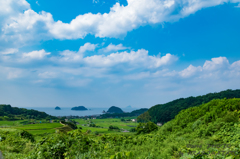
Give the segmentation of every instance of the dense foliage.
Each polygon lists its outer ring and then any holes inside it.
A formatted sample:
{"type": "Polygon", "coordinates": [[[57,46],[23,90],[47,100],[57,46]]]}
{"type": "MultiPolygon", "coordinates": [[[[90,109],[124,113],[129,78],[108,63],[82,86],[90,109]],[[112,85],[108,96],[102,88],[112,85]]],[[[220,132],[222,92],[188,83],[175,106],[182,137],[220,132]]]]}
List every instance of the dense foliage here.
{"type": "Polygon", "coordinates": [[[29,118],[34,119],[40,119],[44,118],[51,119],[56,119],[56,117],[52,116],[49,115],[44,112],[40,112],[36,110],[30,109],[32,110],[24,109],[26,108],[11,107],[11,105],[0,105],[0,116],[1,116],[4,118],[0,118],[0,119],[5,120],[3,119],[8,120],[15,120],[17,115],[20,118],[25,119],[29,118]],[[6,117],[4,117],[4,116],[6,116],[6,117]],[[7,117],[9,117],[7,118],[6,118],[7,117]]]}
{"type": "MultiPolygon", "coordinates": [[[[201,96],[194,97],[182,98],[169,102],[165,104],[159,104],[152,107],[146,112],[144,113],[149,113],[150,117],[151,117],[151,121],[155,123],[159,122],[164,123],[169,121],[173,119],[181,110],[200,105],[204,103],[206,103],[214,99],[219,99],[228,98],[226,99],[235,98],[240,98],[240,90],[229,90],[231,89],[217,93],[211,93],[201,96]]],[[[143,116],[139,116],[138,119],[138,121],[140,121],[144,120],[143,116]]]]}
{"type": "Polygon", "coordinates": [[[61,122],[62,124],[67,125],[73,129],[73,130],[76,129],[77,129],[77,127],[75,123],[70,121],[69,122],[65,122],[63,119],[61,122]]]}
{"type": "Polygon", "coordinates": [[[138,134],[142,134],[140,133],[144,134],[152,132],[158,130],[158,129],[157,125],[152,122],[148,122],[146,123],[139,123],[136,129],[137,133],[138,134]]]}
{"type": "Polygon", "coordinates": [[[120,130],[119,127],[111,125],[110,124],[108,131],[112,131],[115,130],[119,131],[120,130]]]}

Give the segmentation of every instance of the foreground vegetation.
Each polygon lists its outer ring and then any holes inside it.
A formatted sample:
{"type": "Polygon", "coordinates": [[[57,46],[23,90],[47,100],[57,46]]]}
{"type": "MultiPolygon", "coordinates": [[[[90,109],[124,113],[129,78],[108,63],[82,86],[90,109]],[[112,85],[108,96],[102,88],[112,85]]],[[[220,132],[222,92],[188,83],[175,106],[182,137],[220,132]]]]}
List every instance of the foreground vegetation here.
{"type": "Polygon", "coordinates": [[[133,158],[146,159],[188,159],[192,158],[197,159],[204,159],[208,158],[215,159],[240,159],[240,123],[239,119],[240,111],[240,99],[217,99],[196,107],[192,107],[182,111],[172,120],[168,122],[161,127],[157,127],[151,122],[139,124],[136,129],[137,133],[123,133],[95,134],[88,131],[84,132],[80,129],[73,130],[68,132],[64,131],[50,134],[36,139],[36,136],[23,132],[23,130],[11,131],[0,130],[1,139],[0,144],[0,149],[6,158],[27,158],[31,159],[52,158],[75,158],[84,159],[96,158],[129,159],[133,158]]]}

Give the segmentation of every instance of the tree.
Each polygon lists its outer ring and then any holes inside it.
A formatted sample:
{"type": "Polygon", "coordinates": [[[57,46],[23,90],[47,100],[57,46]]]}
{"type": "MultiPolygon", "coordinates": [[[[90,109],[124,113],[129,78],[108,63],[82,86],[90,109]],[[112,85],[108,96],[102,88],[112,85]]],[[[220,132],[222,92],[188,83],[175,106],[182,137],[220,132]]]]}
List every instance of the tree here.
{"type": "Polygon", "coordinates": [[[143,123],[150,121],[151,120],[151,116],[150,116],[148,111],[138,116],[137,119],[138,122],[145,122],[143,123]]]}
{"type": "Polygon", "coordinates": [[[139,123],[136,129],[137,130],[137,134],[146,133],[150,133],[150,132],[158,130],[158,126],[152,122],[148,121],[150,122],[144,123],[139,123]]]}

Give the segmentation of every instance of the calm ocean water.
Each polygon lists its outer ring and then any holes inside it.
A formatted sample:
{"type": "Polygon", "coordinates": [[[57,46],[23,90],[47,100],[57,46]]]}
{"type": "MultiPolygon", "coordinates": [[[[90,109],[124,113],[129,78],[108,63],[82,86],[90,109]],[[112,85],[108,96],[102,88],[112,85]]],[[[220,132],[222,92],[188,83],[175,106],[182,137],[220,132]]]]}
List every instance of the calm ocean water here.
{"type": "MultiPolygon", "coordinates": [[[[72,108],[66,107],[61,107],[61,110],[55,110],[55,107],[25,107],[27,109],[32,109],[47,113],[48,114],[54,116],[71,116],[69,115],[75,116],[79,116],[94,115],[103,114],[102,111],[104,110],[106,111],[110,108],[88,108],[86,109],[90,109],[92,110],[80,111],[75,111],[70,109],[72,108]]],[[[138,109],[140,108],[121,108],[122,110],[126,112],[130,112],[134,110],[138,109]]],[[[23,108],[24,108],[24,107],[20,107],[23,108]]]]}

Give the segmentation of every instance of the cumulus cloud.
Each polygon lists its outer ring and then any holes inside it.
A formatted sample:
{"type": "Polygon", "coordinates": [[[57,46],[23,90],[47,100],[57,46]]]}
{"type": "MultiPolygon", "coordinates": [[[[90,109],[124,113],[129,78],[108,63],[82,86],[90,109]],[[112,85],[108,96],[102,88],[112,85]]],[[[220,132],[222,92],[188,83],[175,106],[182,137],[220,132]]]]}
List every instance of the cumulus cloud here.
{"type": "Polygon", "coordinates": [[[134,66],[150,68],[155,68],[172,63],[178,59],[176,56],[169,54],[169,53],[164,56],[161,57],[151,56],[148,55],[148,51],[143,49],[141,49],[137,51],[131,51],[130,53],[126,52],[114,53],[111,54],[106,56],[104,55],[96,55],[84,58],[84,61],[88,64],[92,66],[103,67],[107,67],[115,65],[122,63],[130,64],[130,65],[134,66]]]}
{"type": "Polygon", "coordinates": [[[203,8],[219,5],[230,2],[235,3],[240,2],[240,0],[193,0],[128,0],[128,5],[126,6],[120,5],[118,2],[111,8],[109,13],[99,14],[101,13],[96,14],[88,13],[78,16],[69,23],[65,23],[59,20],[60,21],[55,22],[51,14],[43,11],[39,13],[37,13],[31,9],[29,4],[24,0],[10,0],[6,1],[0,1],[0,12],[4,13],[1,21],[2,33],[1,38],[10,41],[18,40],[20,42],[33,41],[52,38],[61,39],[75,39],[84,38],[87,34],[91,34],[97,37],[111,37],[118,38],[126,35],[130,31],[144,25],[178,21],[181,18],[183,18],[195,13],[203,8]]]}
{"type": "MultiPolygon", "coordinates": [[[[30,78],[35,78],[32,83],[43,83],[45,80],[60,79],[68,81],[74,79],[76,80],[83,77],[88,79],[86,80],[78,81],[77,85],[81,86],[81,82],[87,84],[91,82],[90,78],[104,78],[111,79],[111,81],[119,81],[118,77],[116,77],[119,73],[123,73],[125,80],[129,79],[136,80],[147,77],[150,73],[143,73],[138,76],[138,70],[152,70],[157,69],[161,67],[166,66],[178,60],[178,57],[169,53],[163,56],[153,56],[149,55],[147,50],[141,49],[134,51],[125,51],[114,53],[107,55],[104,54],[100,55],[93,55],[87,56],[87,52],[94,52],[98,46],[98,44],[85,43],[84,45],[80,47],[78,51],[65,50],[59,53],[59,55],[53,55],[49,56],[51,53],[44,50],[37,50],[26,53],[12,54],[2,54],[1,57],[2,62],[1,65],[10,66],[14,69],[22,68],[21,71],[9,71],[13,73],[6,72],[2,73],[9,78],[14,78],[27,76],[33,74],[30,78]],[[22,72],[27,72],[29,73],[22,74],[22,72]],[[71,77],[71,79],[65,77],[71,77]],[[32,65],[27,65],[30,63],[32,65]],[[40,81],[42,82],[35,82],[40,81]]],[[[120,44],[115,46],[121,46],[120,44]]]]}
{"type": "Polygon", "coordinates": [[[130,49],[129,47],[125,47],[121,44],[115,45],[111,43],[111,45],[110,43],[107,47],[100,50],[98,51],[109,52],[117,52],[115,51],[130,49]]]}
{"type": "Polygon", "coordinates": [[[180,72],[179,71],[180,76],[185,77],[189,77],[197,73],[197,72],[201,72],[202,70],[201,66],[195,67],[192,65],[189,66],[189,67],[180,72]]]}
{"type": "Polygon", "coordinates": [[[206,61],[203,66],[203,69],[206,70],[214,70],[222,68],[222,69],[225,68],[229,67],[229,62],[226,57],[220,57],[216,58],[212,58],[211,61],[206,61]]]}
{"type": "MultiPolygon", "coordinates": [[[[79,62],[83,60],[84,53],[86,53],[88,51],[94,51],[98,45],[98,44],[85,43],[84,45],[79,48],[78,52],[67,50],[65,50],[60,53],[61,57],[57,59],[60,61],[69,62],[79,62]]],[[[51,59],[56,60],[55,56],[54,58],[51,59]]]]}
{"type": "Polygon", "coordinates": [[[45,51],[43,48],[42,50],[29,52],[30,53],[24,53],[22,54],[22,58],[28,60],[36,59],[39,60],[44,58],[45,56],[50,55],[50,53],[45,51]]]}
{"type": "Polygon", "coordinates": [[[94,51],[97,46],[97,44],[85,43],[84,45],[79,48],[79,53],[83,53],[87,51],[94,51]]]}
{"type": "MultiPolygon", "coordinates": [[[[136,51],[132,51],[128,52],[126,51],[114,53],[112,53],[108,55],[102,54],[100,55],[84,56],[84,53],[88,51],[94,51],[97,45],[98,44],[93,44],[87,43],[83,45],[85,46],[81,46],[78,52],[67,50],[61,52],[59,57],[52,57],[52,61],[67,62],[74,62],[79,64],[86,65],[92,67],[110,67],[121,64],[125,64],[130,66],[133,67],[157,68],[166,65],[170,64],[178,60],[178,57],[169,53],[168,52],[165,56],[159,57],[161,56],[152,56],[148,55],[148,51],[143,49],[140,49],[136,51]]],[[[118,46],[118,50],[121,45],[115,45],[113,46],[118,46]]],[[[109,47],[113,48],[111,45],[109,47]]],[[[102,48],[105,49],[107,48],[102,48]]]]}
{"type": "Polygon", "coordinates": [[[218,57],[216,58],[212,58],[211,61],[207,60],[205,62],[203,65],[204,66],[200,66],[194,67],[196,66],[191,65],[187,68],[179,72],[180,77],[187,78],[194,76],[198,78],[205,79],[214,77],[215,78],[225,78],[238,77],[240,74],[240,61],[236,61],[233,63],[231,65],[226,57],[218,57]]]}

